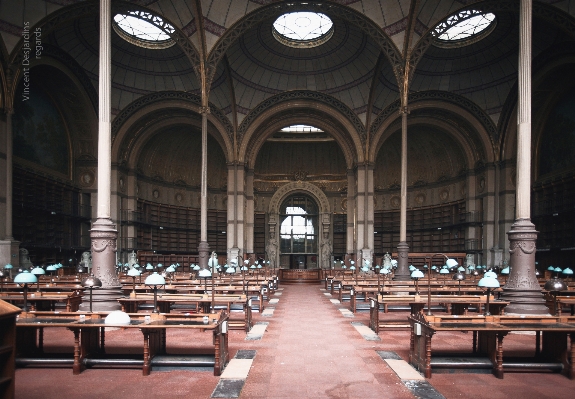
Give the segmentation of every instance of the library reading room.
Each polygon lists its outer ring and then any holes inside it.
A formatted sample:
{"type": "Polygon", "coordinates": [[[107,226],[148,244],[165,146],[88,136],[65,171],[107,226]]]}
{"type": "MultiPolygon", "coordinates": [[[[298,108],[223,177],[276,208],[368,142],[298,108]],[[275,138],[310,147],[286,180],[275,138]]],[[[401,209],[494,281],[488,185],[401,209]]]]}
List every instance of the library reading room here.
{"type": "Polygon", "coordinates": [[[0,399],[114,398],[369,399],[553,399],[574,397],[575,378],[575,0],[0,0],[0,399]]]}

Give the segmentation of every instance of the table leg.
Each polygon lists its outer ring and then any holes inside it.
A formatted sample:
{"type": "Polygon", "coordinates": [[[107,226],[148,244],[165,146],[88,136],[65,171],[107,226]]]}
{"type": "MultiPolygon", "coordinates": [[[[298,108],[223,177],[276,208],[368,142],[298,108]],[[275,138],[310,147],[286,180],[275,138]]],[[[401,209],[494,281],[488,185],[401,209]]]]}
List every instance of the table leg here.
{"type": "Polygon", "coordinates": [[[100,330],[100,353],[104,354],[105,352],[105,327],[101,327],[100,330]]]}
{"type": "Polygon", "coordinates": [[[81,373],[82,369],[81,360],[81,358],[80,333],[81,335],[80,329],[74,328],[72,330],[74,334],[74,354],[73,371],[73,375],[77,375],[81,373]]]}
{"type": "Polygon", "coordinates": [[[536,351],[535,353],[537,357],[541,352],[541,331],[536,331],[536,351]]]}
{"type": "Polygon", "coordinates": [[[474,354],[477,353],[477,343],[478,333],[475,329],[475,331],[473,331],[473,339],[472,337],[473,342],[473,346],[472,351],[474,354]]]}
{"type": "Polygon", "coordinates": [[[567,375],[569,379],[575,379],[575,333],[570,333],[569,335],[570,343],[567,357],[569,361],[569,366],[567,371],[567,375]]]}
{"type": "Polygon", "coordinates": [[[44,331],[44,330],[43,326],[38,329],[38,348],[39,352],[43,352],[44,331]]]}
{"type": "Polygon", "coordinates": [[[431,341],[432,335],[427,333],[426,332],[425,339],[425,361],[424,374],[425,378],[431,378],[432,374],[431,371],[431,341]]]}
{"type": "Polygon", "coordinates": [[[502,380],[504,376],[503,367],[503,339],[506,333],[496,333],[496,354],[494,368],[493,372],[496,377],[502,380]]]}
{"type": "Polygon", "coordinates": [[[151,366],[151,360],[149,343],[150,339],[150,332],[146,330],[142,330],[143,336],[144,336],[143,357],[143,367],[142,371],[144,376],[148,376],[150,374],[151,366]]]}

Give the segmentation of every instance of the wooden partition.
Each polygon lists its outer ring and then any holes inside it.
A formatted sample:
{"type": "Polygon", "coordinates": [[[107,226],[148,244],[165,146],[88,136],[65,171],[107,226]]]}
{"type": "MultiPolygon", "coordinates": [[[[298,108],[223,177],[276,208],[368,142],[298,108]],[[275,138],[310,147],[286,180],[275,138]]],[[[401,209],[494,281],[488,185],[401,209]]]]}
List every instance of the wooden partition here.
{"type": "Polygon", "coordinates": [[[279,269],[279,278],[281,283],[320,283],[322,275],[322,269],[285,269],[281,268],[283,269],[279,269]]]}

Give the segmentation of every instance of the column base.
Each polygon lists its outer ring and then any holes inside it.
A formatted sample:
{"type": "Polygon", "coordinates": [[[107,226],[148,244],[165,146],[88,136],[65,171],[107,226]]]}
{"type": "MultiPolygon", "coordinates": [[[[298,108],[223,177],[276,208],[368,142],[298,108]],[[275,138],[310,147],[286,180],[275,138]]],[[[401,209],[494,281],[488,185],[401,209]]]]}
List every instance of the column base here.
{"type": "MultiPolygon", "coordinates": [[[[102,287],[97,289],[93,289],[92,294],[93,298],[92,307],[94,311],[107,311],[120,310],[121,307],[117,299],[123,296],[120,282],[116,273],[116,253],[117,235],[116,225],[109,219],[97,219],[93,224],[90,231],[91,243],[92,265],[92,274],[102,281],[102,287]]],[[[89,311],[89,290],[84,291],[84,300],[79,309],[85,311],[89,311]]]]}
{"type": "Polygon", "coordinates": [[[501,299],[510,303],[505,309],[505,314],[529,314],[538,315],[549,314],[549,310],[546,305],[541,289],[535,274],[535,260],[537,232],[534,226],[529,219],[517,219],[507,234],[510,242],[509,248],[510,258],[510,273],[506,284],[503,288],[501,299]]]}
{"type": "Polygon", "coordinates": [[[409,247],[406,242],[399,242],[397,246],[398,256],[398,265],[396,270],[394,274],[393,280],[398,281],[411,281],[411,274],[409,270],[408,261],[408,257],[409,247]]]}

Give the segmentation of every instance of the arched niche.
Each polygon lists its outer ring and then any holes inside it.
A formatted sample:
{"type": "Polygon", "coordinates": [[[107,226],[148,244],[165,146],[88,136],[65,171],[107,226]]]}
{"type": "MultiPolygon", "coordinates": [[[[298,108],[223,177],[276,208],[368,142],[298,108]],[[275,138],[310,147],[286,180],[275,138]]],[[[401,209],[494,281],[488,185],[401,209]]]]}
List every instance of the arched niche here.
{"type": "MultiPolygon", "coordinates": [[[[270,259],[270,263],[274,266],[279,264],[279,218],[280,208],[285,199],[294,194],[301,193],[310,196],[317,204],[319,208],[319,220],[318,249],[322,247],[327,241],[331,247],[330,239],[331,221],[331,208],[327,197],[322,190],[310,183],[301,181],[297,181],[281,186],[274,194],[270,201],[268,211],[269,215],[268,230],[268,256],[274,249],[269,246],[275,246],[275,259],[270,259]]],[[[318,265],[324,265],[327,260],[322,258],[321,253],[318,253],[319,259],[318,265]]]]}

